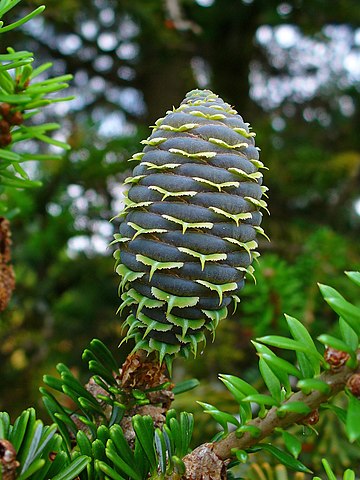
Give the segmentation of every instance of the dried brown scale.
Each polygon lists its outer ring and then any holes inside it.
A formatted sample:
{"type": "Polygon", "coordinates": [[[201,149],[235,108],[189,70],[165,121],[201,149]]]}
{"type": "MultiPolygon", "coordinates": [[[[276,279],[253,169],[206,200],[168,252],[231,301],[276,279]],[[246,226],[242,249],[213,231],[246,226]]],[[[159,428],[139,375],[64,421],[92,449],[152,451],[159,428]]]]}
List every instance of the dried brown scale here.
{"type": "Polygon", "coordinates": [[[360,375],[358,372],[350,377],[347,383],[347,386],[350,392],[356,397],[360,399],[360,375]]]}
{"type": "Polygon", "coordinates": [[[18,126],[22,124],[24,120],[22,113],[19,111],[12,111],[13,106],[8,103],[2,103],[0,106],[0,117],[2,117],[0,120],[0,148],[4,148],[12,143],[12,138],[11,131],[11,126],[18,126]]]}
{"type": "Polygon", "coordinates": [[[0,121],[0,132],[3,134],[9,133],[10,131],[10,125],[8,121],[4,119],[3,119],[1,120],[0,121]]]}
{"type": "Polygon", "coordinates": [[[9,114],[11,109],[11,105],[8,103],[1,103],[0,106],[0,116],[1,114],[3,118],[6,118],[9,114]]]}
{"type": "Polygon", "coordinates": [[[10,133],[4,133],[0,135],[0,147],[5,147],[12,143],[12,137],[10,133]]]}
{"type": "Polygon", "coordinates": [[[8,117],[8,122],[12,125],[21,125],[23,122],[23,117],[21,113],[22,112],[16,111],[18,112],[15,112],[8,117]]]}
{"type": "Polygon", "coordinates": [[[14,447],[11,442],[5,439],[0,439],[0,461],[2,480],[13,480],[18,476],[16,471],[20,464],[16,459],[16,451],[14,447]]]}
{"type": "Polygon", "coordinates": [[[15,287],[15,277],[13,269],[10,263],[11,257],[11,238],[10,225],[8,220],[0,216],[0,312],[6,308],[10,300],[13,291],[15,287]]]}
{"type": "Polygon", "coordinates": [[[53,462],[55,459],[57,455],[57,454],[58,453],[53,451],[49,453],[48,457],[51,462],[53,462]]]}
{"type": "Polygon", "coordinates": [[[153,361],[146,354],[146,352],[140,350],[128,356],[121,369],[120,376],[121,388],[130,392],[134,388],[145,390],[159,386],[169,381],[169,379],[165,373],[165,364],[161,365],[153,359],[153,361]]]}
{"type": "Polygon", "coordinates": [[[186,469],[186,473],[184,477],[188,480],[224,480],[227,478],[226,469],[226,463],[218,457],[214,451],[214,445],[210,443],[207,443],[202,445],[192,452],[191,457],[187,456],[183,459],[186,469]]]}
{"type": "Polygon", "coordinates": [[[305,425],[314,425],[318,423],[319,421],[319,411],[320,410],[316,409],[311,412],[305,417],[303,419],[301,423],[305,425]]]}
{"type": "MultiPolygon", "coordinates": [[[[125,414],[120,423],[127,441],[132,448],[134,446],[135,434],[132,424],[132,418],[136,415],[150,415],[154,422],[155,427],[161,428],[164,424],[166,420],[166,414],[175,398],[172,390],[174,386],[165,373],[165,365],[160,365],[153,354],[149,356],[142,349],[132,354],[129,355],[123,365],[119,373],[113,372],[114,377],[118,386],[122,393],[116,396],[116,400],[123,404],[127,407],[125,414]],[[133,404],[134,400],[131,392],[135,389],[140,390],[146,393],[148,404],[144,405],[133,404]],[[147,390],[156,388],[169,382],[166,388],[149,392],[147,390]]],[[[112,413],[112,407],[106,402],[98,398],[98,395],[109,396],[109,393],[95,382],[94,378],[90,378],[89,382],[85,385],[85,389],[95,398],[101,407],[106,418],[109,420],[112,413]]],[[[77,428],[85,433],[90,439],[91,435],[88,426],[81,421],[76,414],[70,415],[77,428]]],[[[96,426],[102,425],[104,419],[100,416],[94,419],[96,426]]]]}
{"type": "Polygon", "coordinates": [[[327,347],[324,353],[324,357],[326,361],[330,366],[330,368],[334,371],[341,367],[349,360],[350,356],[347,352],[345,352],[335,349],[331,347],[327,347]]]}

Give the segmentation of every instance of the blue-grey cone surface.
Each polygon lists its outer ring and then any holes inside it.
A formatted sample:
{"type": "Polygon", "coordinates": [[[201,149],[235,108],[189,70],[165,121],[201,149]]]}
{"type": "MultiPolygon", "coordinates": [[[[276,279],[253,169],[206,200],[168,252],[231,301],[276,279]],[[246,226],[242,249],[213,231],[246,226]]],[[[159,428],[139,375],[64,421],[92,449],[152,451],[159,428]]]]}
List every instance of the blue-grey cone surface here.
{"type": "Polygon", "coordinates": [[[119,290],[122,302],[119,309],[127,329],[127,338],[135,338],[136,348],[160,352],[160,359],[178,352],[196,354],[198,343],[205,340],[205,331],[214,332],[219,322],[226,317],[230,306],[236,306],[246,276],[253,275],[252,261],[257,255],[256,234],[264,234],[261,227],[262,209],[266,209],[266,204],[262,197],[268,188],[263,186],[261,169],[265,168],[259,158],[259,152],[249,127],[231,106],[209,90],[193,90],[187,94],[182,103],[157,121],[149,138],[143,141],[143,151],[134,155],[132,159],[140,161],[126,182],[130,187],[127,193],[125,210],[119,214],[120,228],[114,239],[120,247],[115,254],[117,272],[121,277],[119,290]]]}

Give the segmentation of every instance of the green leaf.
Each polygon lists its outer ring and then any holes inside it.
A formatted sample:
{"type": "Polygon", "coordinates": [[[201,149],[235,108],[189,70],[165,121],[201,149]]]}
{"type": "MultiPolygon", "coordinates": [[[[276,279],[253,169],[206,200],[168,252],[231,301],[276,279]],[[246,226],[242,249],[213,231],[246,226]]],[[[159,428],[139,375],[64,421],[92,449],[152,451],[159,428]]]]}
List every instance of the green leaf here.
{"type": "Polygon", "coordinates": [[[175,395],[183,393],[191,390],[197,387],[200,383],[198,379],[193,378],[193,379],[186,380],[179,383],[174,387],[172,391],[175,395]]]}
{"type": "MultiPolygon", "coordinates": [[[[16,451],[19,452],[22,443],[24,438],[28,423],[30,415],[30,410],[28,409],[21,413],[21,414],[16,420],[13,427],[10,435],[9,440],[13,445],[16,451]]],[[[7,438],[6,436],[2,436],[2,438],[7,438]]]]}
{"type": "Polygon", "coordinates": [[[170,457],[170,459],[173,454],[175,450],[175,444],[174,440],[172,436],[172,433],[168,425],[166,423],[164,426],[163,424],[162,430],[164,435],[164,439],[166,443],[168,452],[169,452],[170,457]]]}
{"type": "Polygon", "coordinates": [[[43,423],[39,420],[35,420],[35,412],[30,412],[30,417],[23,445],[22,446],[19,460],[21,465],[21,469],[20,474],[24,473],[34,459],[43,431],[43,423]]]}
{"type": "Polygon", "coordinates": [[[119,368],[115,359],[111,352],[104,343],[97,339],[93,339],[90,343],[91,350],[92,350],[99,360],[108,370],[117,373],[119,368]]]}
{"type": "Polygon", "coordinates": [[[169,426],[171,433],[172,437],[174,440],[174,452],[177,456],[182,457],[183,455],[183,441],[182,434],[180,426],[180,424],[177,419],[178,418],[172,417],[167,422],[169,426]]]}
{"type": "Polygon", "coordinates": [[[97,430],[97,438],[105,445],[107,441],[110,437],[110,429],[105,425],[100,425],[97,430]]]}
{"type": "Polygon", "coordinates": [[[355,472],[353,471],[354,470],[349,469],[345,470],[343,477],[343,480],[355,480],[355,472]]]}
{"type": "Polygon", "coordinates": [[[179,458],[177,456],[173,455],[171,459],[173,465],[178,476],[183,477],[185,474],[186,470],[184,462],[179,458]]]}
{"type": "Polygon", "coordinates": [[[330,403],[329,403],[322,405],[322,407],[323,408],[330,410],[335,413],[335,414],[342,423],[346,424],[347,412],[346,410],[335,405],[330,403]]]}
{"type": "Polygon", "coordinates": [[[162,475],[163,473],[164,475],[166,471],[167,451],[166,444],[163,432],[158,428],[155,431],[155,436],[154,438],[156,450],[159,458],[159,462],[162,475]]]}
{"type": "Polygon", "coordinates": [[[22,25],[30,20],[44,11],[45,7],[46,6],[39,6],[39,7],[27,15],[17,21],[10,24],[5,27],[0,28],[0,34],[4,33],[17,27],[22,25]]]}
{"type": "Polygon", "coordinates": [[[156,473],[152,469],[151,465],[145,452],[138,438],[137,437],[135,441],[134,454],[134,464],[136,465],[137,469],[139,472],[142,479],[148,478],[149,474],[149,473],[153,472],[156,473]]]}
{"type": "Polygon", "coordinates": [[[82,455],[78,457],[74,460],[58,474],[54,476],[51,480],[74,480],[85,468],[90,462],[91,458],[82,455]]]}
{"type": "Polygon", "coordinates": [[[309,350],[302,352],[310,356],[309,360],[312,361],[315,374],[318,375],[320,372],[320,365],[325,363],[323,356],[319,353],[317,349],[311,336],[305,327],[300,321],[293,317],[285,315],[285,317],[292,335],[294,339],[302,343],[309,350]]]}
{"type": "Polygon", "coordinates": [[[280,382],[285,388],[288,397],[292,391],[289,376],[289,374],[292,374],[298,378],[301,377],[301,372],[294,366],[285,360],[276,356],[268,347],[257,342],[252,341],[259,355],[269,367],[280,382]]]}
{"type": "MultiPolygon", "coordinates": [[[[266,336],[256,339],[261,342],[275,347],[293,351],[296,352],[303,352],[309,355],[313,355],[312,348],[307,345],[303,344],[299,341],[285,337],[274,335],[266,336]]],[[[321,358],[321,356],[317,351],[317,356],[321,358]]]]}
{"type": "Polygon", "coordinates": [[[288,402],[283,404],[278,408],[277,412],[281,414],[283,413],[290,412],[307,415],[311,412],[311,409],[304,402],[298,401],[290,401],[288,402]]]}
{"type": "Polygon", "coordinates": [[[219,410],[215,407],[209,404],[201,402],[196,402],[201,405],[204,409],[204,412],[210,414],[214,419],[217,422],[221,425],[225,432],[229,431],[228,430],[228,423],[232,424],[236,426],[239,426],[239,421],[232,415],[226,412],[221,411],[219,410]]]}
{"type": "Polygon", "coordinates": [[[324,394],[329,394],[331,390],[331,387],[325,382],[321,380],[312,378],[307,378],[309,379],[304,379],[300,380],[297,384],[297,387],[301,389],[301,391],[307,395],[312,391],[315,390],[319,391],[324,394]]]}
{"type": "Polygon", "coordinates": [[[18,478],[17,476],[17,480],[24,480],[28,478],[36,472],[40,470],[45,464],[45,460],[43,459],[36,459],[31,465],[25,469],[24,473],[22,473],[18,478]]]}
{"type": "Polygon", "coordinates": [[[260,356],[259,363],[259,369],[265,383],[271,395],[279,405],[281,401],[281,385],[279,380],[264,360],[260,356]]]}
{"type": "Polygon", "coordinates": [[[271,454],[285,466],[293,470],[306,473],[311,473],[313,472],[309,469],[302,463],[287,453],[270,444],[265,444],[261,443],[250,449],[247,449],[248,452],[255,452],[259,450],[265,450],[271,454]]]}
{"type": "Polygon", "coordinates": [[[90,415],[98,415],[104,417],[105,417],[104,411],[102,409],[98,403],[96,401],[96,405],[93,401],[90,401],[86,398],[82,397],[78,397],[79,404],[80,404],[83,411],[90,415]]]}
{"type": "Polygon", "coordinates": [[[79,430],[76,436],[77,445],[78,445],[81,454],[85,455],[90,457],[92,454],[91,442],[85,433],[81,430],[79,430]]]}
{"type": "Polygon", "coordinates": [[[346,423],[346,431],[350,442],[354,442],[356,440],[360,438],[360,400],[358,399],[349,392],[348,393],[349,399],[347,412],[346,423]]]}
{"type": "Polygon", "coordinates": [[[191,440],[194,427],[194,418],[192,414],[190,413],[185,412],[181,412],[180,415],[180,425],[182,437],[182,453],[181,457],[187,454],[189,449],[189,447],[191,440]]]}
{"type": "Polygon", "coordinates": [[[116,404],[118,403],[114,402],[114,406],[112,412],[109,422],[109,426],[114,426],[120,422],[124,415],[126,408],[125,406],[121,404],[116,404]]]}
{"type": "Polygon", "coordinates": [[[92,457],[95,461],[95,459],[106,461],[106,459],[105,444],[99,439],[95,439],[92,443],[92,457]]]}
{"type": "Polygon", "coordinates": [[[322,463],[326,473],[328,477],[328,480],[337,480],[337,478],[333,471],[332,470],[327,460],[326,459],[322,459],[322,463]]]}
{"type": "Polygon", "coordinates": [[[348,271],[344,273],[349,277],[357,286],[360,286],[360,272],[356,271],[348,271]]]}
{"type": "Polygon", "coordinates": [[[229,375],[220,374],[219,376],[220,380],[224,383],[226,387],[234,397],[239,404],[240,408],[240,416],[243,424],[252,418],[252,413],[250,404],[246,403],[242,403],[243,398],[250,395],[257,395],[258,391],[252,386],[248,383],[241,379],[235,376],[229,375]]]}
{"type": "Polygon", "coordinates": [[[135,415],[132,419],[133,427],[137,438],[147,457],[150,463],[151,469],[154,473],[157,469],[157,465],[156,454],[154,446],[154,429],[153,420],[151,416],[147,415],[143,416],[139,415],[135,415]]]}
{"type": "Polygon", "coordinates": [[[293,365],[289,362],[277,356],[273,353],[269,354],[268,353],[264,353],[263,352],[262,357],[270,367],[274,367],[272,369],[275,374],[277,369],[282,371],[289,375],[293,375],[297,378],[301,378],[301,372],[293,365]]]}
{"type": "Polygon", "coordinates": [[[311,378],[315,376],[313,375],[316,375],[313,363],[305,353],[297,351],[296,354],[300,370],[304,378],[311,378]]]}
{"type": "Polygon", "coordinates": [[[122,476],[107,464],[105,462],[96,460],[96,467],[98,468],[108,476],[105,478],[109,478],[112,480],[124,480],[126,479],[122,476]]]}
{"type": "Polygon", "coordinates": [[[29,188],[38,187],[42,185],[41,182],[37,181],[32,181],[21,179],[20,178],[13,175],[8,174],[3,171],[2,172],[0,176],[0,182],[2,186],[6,186],[14,188],[29,188]]]}
{"type": "Polygon", "coordinates": [[[242,436],[244,433],[249,432],[250,435],[254,438],[256,438],[260,436],[261,434],[261,430],[260,428],[255,426],[256,425],[247,424],[249,425],[243,425],[236,429],[236,435],[238,438],[242,436]]]}
{"type": "Polygon", "coordinates": [[[358,336],[352,327],[341,317],[339,319],[339,325],[341,334],[343,338],[343,339],[351,349],[356,350],[359,346],[359,338],[358,336]]]}
{"type": "MultiPolygon", "coordinates": [[[[52,477],[59,474],[64,468],[65,467],[69,465],[70,461],[70,457],[62,450],[58,449],[55,458],[51,463],[48,470],[45,474],[45,479],[40,479],[42,480],[46,480],[54,478],[52,477]]],[[[45,465],[44,470],[47,469],[45,465]]],[[[77,455],[80,456],[80,454],[77,455]]]]}
{"type": "Polygon", "coordinates": [[[120,456],[121,454],[115,446],[111,439],[107,442],[106,451],[105,449],[106,455],[114,464],[118,468],[129,477],[134,480],[142,480],[140,474],[132,467],[136,467],[135,461],[130,464],[126,461],[120,456]]]}
{"type": "Polygon", "coordinates": [[[259,393],[254,387],[240,378],[235,376],[231,375],[220,374],[219,377],[221,381],[225,384],[227,388],[234,396],[236,400],[240,403],[241,399],[245,396],[251,395],[259,393]]]}
{"type": "Polygon", "coordinates": [[[286,448],[293,457],[297,458],[300,453],[302,449],[302,444],[298,438],[286,431],[282,431],[282,437],[286,448]]]}
{"type": "Polygon", "coordinates": [[[22,104],[30,102],[32,99],[30,96],[22,94],[11,95],[5,94],[0,94],[0,102],[7,102],[13,104],[22,104]]]}
{"type": "Polygon", "coordinates": [[[119,453],[125,462],[129,465],[135,465],[134,459],[134,455],[129,445],[124,436],[123,429],[118,425],[113,425],[110,429],[110,437],[113,443],[108,447],[111,448],[111,446],[115,446],[115,451],[119,453]]]}
{"type": "Polygon", "coordinates": [[[51,418],[57,425],[60,433],[67,447],[68,451],[72,450],[71,449],[71,442],[69,432],[66,423],[56,417],[56,413],[61,412],[62,415],[67,416],[65,411],[51,394],[41,387],[39,390],[43,396],[42,400],[45,407],[51,418]]]}
{"type": "Polygon", "coordinates": [[[319,284],[320,290],[325,300],[329,305],[339,316],[343,317],[346,322],[353,328],[357,335],[360,335],[360,309],[349,302],[339,293],[333,288],[325,285],[319,284]]]}
{"type": "Polygon", "coordinates": [[[44,142],[45,143],[55,146],[56,146],[65,150],[70,150],[71,147],[66,143],[47,136],[42,134],[36,134],[35,137],[36,138],[44,142]]]}
{"type": "Polygon", "coordinates": [[[62,392],[62,388],[63,382],[59,379],[50,375],[44,375],[43,378],[43,382],[48,386],[51,388],[60,392],[62,392]]]}
{"type": "Polygon", "coordinates": [[[273,406],[275,406],[279,404],[274,398],[268,395],[262,394],[254,394],[256,395],[252,395],[245,397],[244,397],[243,401],[246,402],[252,402],[256,403],[260,405],[273,406]]]}
{"type": "Polygon", "coordinates": [[[245,450],[235,449],[231,452],[236,458],[239,462],[244,464],[247,463],[249,455],[248,454],[245,450]]]}
{"type": "MultiPolygon", "coordinates": [[[[5,439],[9,438],[8,437],[9,430],[10,424],[10,417],[8,413],[6,412],[0,412],[0,438],[5,439]]],[[[15,425],[17,421],[18,421],[20,417],[18,417],[16,421],[12,430],[15,428],[15,425]]],[[[18,448],[14,450],[18,451],[18,448]]],[[[23,413],[20,415],[23,415],[24,411],[23,413]]]]}
{"type": "Polygon", "coordinates": [[[0,151],[0,158],[2,158],[6,160],[10,160],[12,162],[17,162],[21,160],[21,156],[18,154],[9,150],[8,150],[1,148],[0,151]]]}

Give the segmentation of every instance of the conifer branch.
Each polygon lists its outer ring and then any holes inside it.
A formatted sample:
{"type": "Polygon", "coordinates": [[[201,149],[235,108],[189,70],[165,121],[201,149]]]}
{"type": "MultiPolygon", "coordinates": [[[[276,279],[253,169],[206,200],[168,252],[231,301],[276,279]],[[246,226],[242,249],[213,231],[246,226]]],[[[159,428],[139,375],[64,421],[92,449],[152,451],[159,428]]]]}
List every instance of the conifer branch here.
{"type": "MultiPolygon", "coordinates": [[[[183,459],[186,469],[186,474],[183,479],[194,480],[200,478],[217,479],[224,478],[225,467],[228,462],[233,456],[234,449],[238,449],[245,450],[257,444],[263,439],[272,434],[276,428],[286,428],[297,423],[305,423],[307,414],[290,411],[283,415],[278,414],[278,407],[272,407],[264,418],[257,417],[246,424],[255,427],[258,434],[255,438],[250,431],[244,433],[240,436],[233,432],[220,441],[201,445],[194,450],[183,459]]],[[[328,393],[321,392],[317,390],[313,390],[310,394],[306,394],[301,391],[296,392],[286,401],[282,405],[294,402],[301,402],[308,406],[311,412],[318,409],[321,405],[329,401],[329,399],[344,389],[350,377],[357,373],[360,374],[360,350],[357,354],[358,364],[356,368],[351,368],[346,365],[342,366],[335,371],[330,370],[323,373],[317,378],[331,387],[328,393]]]]}

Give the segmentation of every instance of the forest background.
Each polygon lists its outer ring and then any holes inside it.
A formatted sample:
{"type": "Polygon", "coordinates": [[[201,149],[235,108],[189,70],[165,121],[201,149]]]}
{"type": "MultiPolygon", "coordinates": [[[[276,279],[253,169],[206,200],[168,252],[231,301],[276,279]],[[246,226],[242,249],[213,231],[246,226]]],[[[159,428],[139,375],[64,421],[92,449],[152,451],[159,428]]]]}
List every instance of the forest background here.
{"type": "MultiPolygon", "coordinates": [[[[39,120],[61,121],[62,128],[54,137],[68,142],[73,149],[59,160],[28,165],[31,177],[43,182],[42,188],[8,192],[13,244],[12,257],[18,283],[8,310],[0,315],[0,410],[7,410],[14,416],[27,406],[42,408],[38,391],[44,373],[54,374],[56,362],[68,363],[81,378],[85,369],[80,353],[95,336],[108,345],[122,362],[133,347],[129,344],[117,348],[122,337],[120,318],[115,315],[119,302],[117,295],[118,278],[113,269],[112,247],[108,246],[119,225],[108,221],[122,209],[123,182],[133,166],[126,161],[140,149],[139,141],[149,135],[148,127],[172,105],[178,105],[187,91],[196,88],[210,88],[237,109],[256,132],[262,160],[269,168],[264,180],[269,189],[271,217],[265,217],[262,225],[272,241],[260,240],[260,261],[256,267],[257,286],[249,278],[236,313],[218,327],[215,343],[209,343],[204,355],[190,361],[175,360],[175,379],[196,377],[202,381],[195,396],[226,409],[229,399],[216,380],[219,372],[239,375],[251,382],[256,382],[256,357],[249,339],[266,334],[285,333],[284,312],[301,319],[314,336],[335,322],[335,315],[322,301],[315,282],[330,284],[354,300],[355,293],[342,271],[360,269],[360,6],[357,0],[300,0],[285,2],[268,0],[75,0],[47,0],[45,12],[9,35],[13,47],[35,51],[37,63],[52,61],[51,76],[73,73],[74,78],[67,93],[77,97],[72,102],[53,104],[39,120]]],[[[182,408],[196,412],[199,429],[196,442],[205,441],[213,431],[195,405],[193,392],[176,400],[182,408]]],[[[332,424],[324,422],[323,452],[335,447],[341,465],[360,457],[360,452],[331,443],[332,424]]],[[[17,8],[19,17],[25,14],[23,8],[37,6],[41,2],[30,0],[17,8]]],[[[30,143],[27,147],[35,150],[45,147],[30,143]]],[[[8,45],[0,45],[1,54],[8,45]]]]}

